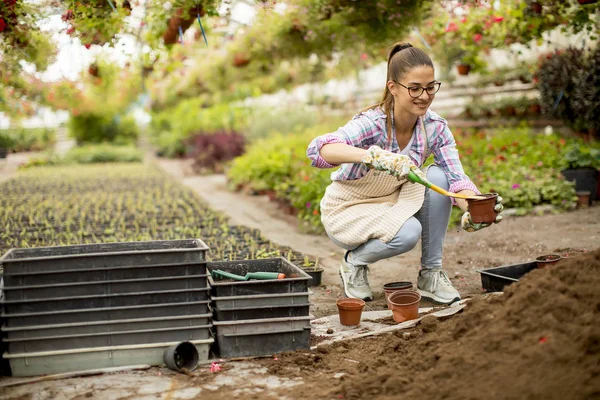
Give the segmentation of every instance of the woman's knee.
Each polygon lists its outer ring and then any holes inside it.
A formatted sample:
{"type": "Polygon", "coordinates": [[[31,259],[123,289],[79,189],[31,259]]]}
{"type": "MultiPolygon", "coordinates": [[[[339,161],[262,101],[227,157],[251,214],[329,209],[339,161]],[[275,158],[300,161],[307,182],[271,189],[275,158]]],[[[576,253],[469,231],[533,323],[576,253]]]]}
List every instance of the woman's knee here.
{"type": "Polygon", "coordinates": [[[433,165],[428,168],[426,176],[429,181],[435,185],[447,190],[449,189],[449,184],[448,179],[445,173],[438,165],[433,165]]]}
{"type": "Polygon", "coordinates": [[[421,237],[422,229],[422,224],[414,217],[410,217],[404,224],[393,239],[388,243],[388,247],[392,247],[398,249],[400,254],[401,254],[414,248],[421,237]]]}

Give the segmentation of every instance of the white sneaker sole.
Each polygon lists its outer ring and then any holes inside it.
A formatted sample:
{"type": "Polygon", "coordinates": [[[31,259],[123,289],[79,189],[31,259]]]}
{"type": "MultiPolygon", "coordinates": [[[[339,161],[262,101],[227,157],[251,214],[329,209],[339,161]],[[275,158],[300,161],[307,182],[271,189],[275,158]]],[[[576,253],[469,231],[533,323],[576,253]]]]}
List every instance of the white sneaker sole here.
{"type": "Polygon", "coordinates": [[[353,298],[360,299],[366,301],[370,301],[374,298],[373,297],[369,297],[363,298],[358,297],[349,293],[348,288],[348,283],[345,277],[345,275],[343,271],[343,267],[344,266],[340,265],[339,272],[340,278],[342,279],[344,291],[345,295],[349,298],[353,298]]]}
{"type": "Polygon", "coordinates": [[[417,288],[417,292],[420,294],[422,298],[433,302],[439,304],[449,305],[457,301],[461,300],[460,296],[458,296],[454,298],[449,300],[447,299],[443,299],[437,296],[430,292],[423,290],[417,288]]]}

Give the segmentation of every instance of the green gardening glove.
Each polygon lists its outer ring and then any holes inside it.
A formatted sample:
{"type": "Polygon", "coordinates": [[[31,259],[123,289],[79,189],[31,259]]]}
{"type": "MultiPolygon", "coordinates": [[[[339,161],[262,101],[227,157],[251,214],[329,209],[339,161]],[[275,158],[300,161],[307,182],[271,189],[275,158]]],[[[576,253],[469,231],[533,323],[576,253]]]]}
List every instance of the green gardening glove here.
{"type": "MultiPolygon", "coordinates": [[[[491,225],[491,223],[474,223],[471,219],[470,212],[466,211],[461,218],[461,225],[464,230],[468,232],[473,232],[478,231],[491,225]]],[[[494,223],[498,223],[502,221],[503,217],[501,213],[503,210],[502,200],[503,200],[501,196],[498,196],[496,200],[496,204],[494,208],[498,214],[494,223]]]]}

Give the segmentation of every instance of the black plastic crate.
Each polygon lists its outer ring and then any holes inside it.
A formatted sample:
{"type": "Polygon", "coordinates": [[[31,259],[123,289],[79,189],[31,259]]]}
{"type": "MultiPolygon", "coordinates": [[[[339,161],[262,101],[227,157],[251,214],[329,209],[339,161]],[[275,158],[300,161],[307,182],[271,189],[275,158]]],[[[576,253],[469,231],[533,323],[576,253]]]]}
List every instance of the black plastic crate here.
{"type": "Polygon", "coordinates": [[[76,296],[56,298],[7,301],[0,302],[0,305],[4,305],[5,312],[9,315],[14,314],[59,311],[132,306],[158,304],[163,303],[185,303],[203,301],[209,299],[209,287],[199,289],[190,289],[119,294],[114,294],[83,296],[76,296]]]}
{"type": "Polygon", "coordinates": [[[304,349],[310,349],[310,342],[311,332],[310,328],[299,329],[284,331],[272,331],[255,334],[229,334],[217,336],[217,349],[219,356],[224,358],[243,357],[250,357],[271,355],[287,351],[294,351],[304,349]]]}
{"type": "Polygon", "coordinates": [[[58,284],[67,282],[71,283],[137,279],[202,275],[206,275],[206,262],[198,262],[196,263],[172,264],[168,263],[137,266],[139,265],[88,269],[87,268],[74,270],[58,271],[30,272],[6,274],[4,276],[6,286],[12,287],[19,286],[26,286],[58,284]]]}
{"type": "Polygon", "coordinates": [[[184,326],[150,329],[131,330],[87,333],[67,334],[62,335],[18,338],[9,338],[4,340],[8,345],[10,354],[19,353],[51,351],[85,348],[90,348],[111,346],[134,345],[153,343],[173,342],[208,339],[211,337],[210,330],[211,325],[185,325],[184,326]]]}
{"type": "Polygon", "coordinates": [[[302,292],[298,293],[287,293],[260,295],[238,296],[231,296],[221,297],[211,296],[211,302],[214,308],[223,309],[228,309],[242,307],[286,306],[311,303],[309,299],[311,292],[302,292]]]}
{"type": "Polygon", "coordinates": [[[209,299],[204,301],[179,303],[163,303],[147,305],[103,308],[97,308],[73,310],[30,313],[8,314],[3,313],[0,317],[5,318],[5,326],[11,328],[38,325],[60,324],[65,323],[82,323],[98,321],[105,321],[138,318],[167,317],[172,317],[188,315],[197,315],[209,313],[209,299]]]}
{"type": "Polygon", "coordinates": [[[50,299],[56,297],[76,296],[129,293],[191,289],[207,287],[207,275],[197,275],[193,276],[161,277],[132,279],[108,281],[78,282],[74,283],[68,282],[44,285],[4,287],[4,296],[7,301],[18,300],[41,299],[50,299]]]}
{"type": "Polygon", "coordinates": [[[308,288],[311,277],[299,268],[283,258],[270,258],[270,259],[210,262],[207,265],[212,296],[220,297],[286,293],[301,293],[308,292],[308,288]],[[243,276],[250,272],[276,272],[285,274],[286,278],[282,279],[264,280],[235,281],[213,278],[210,274],[213,269],[217,269],[243,276]]]}
{"type": "Polygon", "coordinates": [[[206,261],[206,252],[210,249],[201,239],[183,239],[181,240],[172,240],[94,244],[16,249],[9,250],[0,260],[6,275],[41,272],[61,271],[115,267],[166,264],[185,264],[202,262],[206,261]]]}
{"type": "Polygon", "coordinates": [[[537,268],[537,262],[528,262],[496,267],[482,270],[476,270],[481,274],[482,288],[489,292],[502,292],[506,286],[518,281],[522,277],[532,270],[537,268]]]}
{"type": "Polygon", "coordinates": [[[233,321],[253,319],[276,318],[309,316],[310,303],[305,304],[293,305],[250,307],[243,307],[226,309],[214,308],[213,312],[214,320],[221,321],[233,321]]]}

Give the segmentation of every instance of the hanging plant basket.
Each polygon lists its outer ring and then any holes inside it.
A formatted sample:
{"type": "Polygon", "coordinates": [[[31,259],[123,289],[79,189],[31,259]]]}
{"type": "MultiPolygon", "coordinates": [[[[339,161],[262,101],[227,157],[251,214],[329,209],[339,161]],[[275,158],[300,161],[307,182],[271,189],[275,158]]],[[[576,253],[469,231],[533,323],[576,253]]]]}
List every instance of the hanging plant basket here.
{"type": "Polygon", "coordinates": [[[461,75],[468,75],[471,69],[471,65],[465,64],[461,64],[457,65],[458,74],[461,75]]]}
{"type": "Polygon", "coordinates": [[[198,12],[201,17],[206,14],[201,5],[191,7],[187,11],[183,8],[178,9],[168,22],[167,30],[163,34],[163,40],[166,45],[170,45],[176,43],[179,37],[179,27],[184,33],[189,28],[196,19],[198,12]]]}

